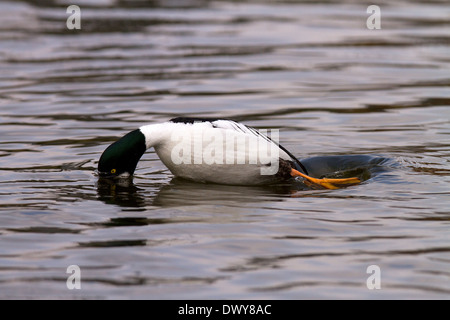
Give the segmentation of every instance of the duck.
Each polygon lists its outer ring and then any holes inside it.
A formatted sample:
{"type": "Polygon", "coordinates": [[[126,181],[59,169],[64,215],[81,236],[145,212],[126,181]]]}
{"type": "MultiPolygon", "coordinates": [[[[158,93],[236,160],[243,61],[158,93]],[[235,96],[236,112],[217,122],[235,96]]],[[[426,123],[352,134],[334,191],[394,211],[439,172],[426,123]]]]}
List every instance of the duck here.
{"type": "Polygon", "coordinates": [[[311,177],[303,164],[291,153],[279,143],[279,131],[273,129],[270,133],[263,130],[259,130],[229,119],[211,118],[177,117],[165,122],[145,125],[126,134],[106,148],[99,159],[97,173],[101,179],[124,179],[132,177],[141,158],[148,149],[153,148],[162,162],[171,172],[176,177],[198,182],[231,185],[262,185],[278,183],[293,180],[299,180],[306,184],[320,186],[327,189],[336,189],[343,185],[348,185],[360,183],[357,177],[339,179],[319,178],[311,177]]]}

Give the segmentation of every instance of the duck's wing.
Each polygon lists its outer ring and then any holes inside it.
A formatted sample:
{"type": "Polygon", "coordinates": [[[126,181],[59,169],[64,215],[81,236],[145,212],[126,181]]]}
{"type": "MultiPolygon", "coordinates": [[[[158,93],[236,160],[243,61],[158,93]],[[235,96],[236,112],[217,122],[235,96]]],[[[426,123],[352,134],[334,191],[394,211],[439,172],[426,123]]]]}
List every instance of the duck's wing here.
{"type": "Polygon", "coordinates": [[[193,124],[196,123],[209,123],[212,128],[218,128],[222,129],[231,130],[261,138],[269,142],[275,142],[265,135],[261,133],[257,130],[253,128],[240,123],[233,120],[228,119],[214,118],[206,118],[184,117],[179,117],[170,120],[170,122],[175,123],[193,124]]]}

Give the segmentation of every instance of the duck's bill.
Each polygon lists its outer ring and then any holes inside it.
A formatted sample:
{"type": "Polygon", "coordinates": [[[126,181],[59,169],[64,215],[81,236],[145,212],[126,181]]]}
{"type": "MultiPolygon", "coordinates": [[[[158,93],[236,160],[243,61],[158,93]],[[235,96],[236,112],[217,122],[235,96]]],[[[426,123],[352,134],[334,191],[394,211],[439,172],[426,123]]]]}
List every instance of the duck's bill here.
{"type": "Polygon", "coordinates": [[[345,185],[358,184],[361,182],[359,178],[354,177],[350,178],[334,179],[324,178],[320,179],[311,177],[298,171],[292,168],[291,172],[291,176],[295,177],[298,176],[302,177],[309,181],[315,184],[320,185],[328,189],[339,189],[339,185],[345,185]]]}

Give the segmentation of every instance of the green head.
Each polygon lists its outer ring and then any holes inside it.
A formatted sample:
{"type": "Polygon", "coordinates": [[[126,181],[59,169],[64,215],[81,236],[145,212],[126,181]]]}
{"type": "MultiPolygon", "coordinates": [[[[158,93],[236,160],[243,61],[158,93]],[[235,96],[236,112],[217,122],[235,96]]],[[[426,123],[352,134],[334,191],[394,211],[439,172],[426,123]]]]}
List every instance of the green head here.
{"type": "Polygon", "coordinates": [[[98,165],[98,172],[100,177],[109,178],[114,178],[125,175],[132,176],[140,159],[146,150],[146,142],[144,134],[138,129],[129,133],[111,145],[105,150],[100,158],[98,165]]]}

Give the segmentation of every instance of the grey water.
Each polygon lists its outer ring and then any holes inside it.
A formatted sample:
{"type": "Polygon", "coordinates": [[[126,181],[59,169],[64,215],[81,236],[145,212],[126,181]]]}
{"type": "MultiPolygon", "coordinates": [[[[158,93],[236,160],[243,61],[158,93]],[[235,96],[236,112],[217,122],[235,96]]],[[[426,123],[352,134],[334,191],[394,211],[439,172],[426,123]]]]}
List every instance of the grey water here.
{"type": "Polygon", "coordinates": [[[339,1],[130,1],[9,0],[0,2],[0,299],[450,299],[450,108],[450,8],[446,1],[376,1],[381,11],[381,29],[367,29],[367,3],[349,0],[339,1]],[[102,150],[124,134],[143,125],[162,122],[181,115],[231,118],[259,129],[280,129],[280,143],[316,172],[361,176],[362,184],[335,190],[321,190],[292,184],[258,187],[230,186],[195,183],[173,178],[152,149],[145,154],[131,182],[99,181],[95,171],[102,150]],[[69,30],[66,25],[68,4],[78,4],[81,10],[81,30],[69,30]],[[67,268],[73,264],[81,269],[81,289],[69,290],[67,268]],[[370,289],[372,265],[379,267],[379,289],[370,289]]]}

